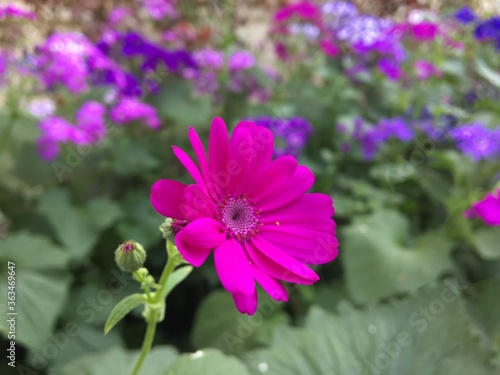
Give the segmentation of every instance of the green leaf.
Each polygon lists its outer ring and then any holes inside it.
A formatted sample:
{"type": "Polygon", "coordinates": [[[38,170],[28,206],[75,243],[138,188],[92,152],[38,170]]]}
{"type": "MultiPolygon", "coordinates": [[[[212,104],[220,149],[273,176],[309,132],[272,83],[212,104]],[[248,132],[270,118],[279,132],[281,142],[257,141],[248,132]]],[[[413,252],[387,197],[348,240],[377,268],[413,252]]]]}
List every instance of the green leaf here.
{"type": "Polygon", "coordinates": [[[478,58],[475,59],[475,64],[478,74],[495,86],[500,87],[500,74],[495,71],[486,64],[482,59],[478,58]]]}
{"type": "Polygon", "coordinates": [[[452,263],[449,257],[451,244],[444,235],[434,232],[425,234],[417,238],[414,246],[408,248],[408,223],[405,217],[394,211],[384,211],[380,210],[371,215],[355,219],[352,225],[343,230],[343,260],[346,271],[346,281],[347,291],[356,303],[369,303],[394,294],[414,291],[424,285],[432,283],[444,271],[452,268],[452,263]]]}
{"type": "Polygon", "coordinates": [[[161,91],[153,96],[152,103],[157,109],[159,114],[163,119],[167,117],[184,126],[191,125],[202,125],[209,122],[212,111],[211,98],[208,96],[195,96],[193,92],[192,85],[188,82],[184,80],[175,79],[162,86],[161,91]]]}
{"type": "Polygon", "coordinates": [[[54,189],[46,192],[42,195],[39,202],[38,211],[48,219],[60,241],[69,249],[74,259],[81,260],[86,257],[98,240],[100,233],[109,226],[120,216],[121,212],[116,204],[106,198],[96,198],[90,201],[87,208],[75,207],[70,201],[69,194],[66,190],[54,189]]]}
{"type": "MultiPolygon", "coordinates": [[[[16,301],[17,323],[16,339],[30,348],[39,348],[44,344],[54,328],[57,319],[66,301],[71,278],[67,268],[69,257],[67,253],[43,237],[27,233],[21,232],[13,235],[2,241],[0,256],[1,264],[6,266],[0,269],[0,281],[2,290],[6,291],[7,273],[7,265],[9,261],[15,263],[16,301]]],[[[0,306],[7,306],[6,293],[1,293],[0,298],[0,306]]]]}
{"type": "Polygon", "coordinates": [[[146,298],[143,294],[135,293],[125,298],[118,303],[112,310],[109,317],[105,324],[104,331],[105,335],[134,308],[146,302],[146,298]]]}
{"type": "Polygon", "coordinates": [[[163,292],[163,296],[165,297],[181,282],[192,272],[193,268],[192,266],[183,266],[183,267],[176,269],[170,276],[167,281],[165,288],[163,292]]]}
{"type": "Polygon", "coordinates": [[[121,206],[124,212],[124,220],[119,223],[117,227],[123,242],[132,238],[141,244],[145,249],[159,240],[161,236],[158,228],[164,218],[158,215],[149,202],[148,196],[142,191],[138,192],[134,191],[126,195],[121,201],[121,206]]]}
{"type": "Polygon", "coordinates": [[[477,250],[482,257],[487,260],[496,260],[500,258],[500,229],[495,227],[486,227],[480,229],[474,233],[473,238],[477,250]]]}
{"type": "Polygon", "coordinates": [[[478,340],[471,334],[471,323],[465,311],[464,304],[453,282],[448,280],[449,284],[440,284],[413,297],[386,305],[380,305],[364,310],[358,310],[347,303],[340,304],[337,314],[330,314],[317,307],[311,309],[306,320],[305,327],[299,329],[288,327],[276,330],[271,348],[253,351],[245,355],[244,359],[253,374],[280,375],[329,375],[333,374],[408,375],[422,374],[429,375],[451,374],[458,375],[492,375],[498,373],[490,364],[493,355],[478,345],[478,340]]]}
{"type": "MultiPolygon", "coordinates": [[[[73,321],[61,325],[61,329],[55,334],[52,340],[58,347],[57,357],[50,363],[50,368],[57,368],[82,356],[104,351],[111,347],[119,346],[123,346],[123,341],[118,331],[112,332],[107,336],[103,336],[101,329],[83,324],[79,324],[73,321]]],[[[34,352],[30,359],[35,360],[41,358],[34,352]]],[[[42,356],[43,349],[37,353],[42,356]]]]}
{"type": "Polygon", "coordinates": [[[472,317],[475,319],[484,343],[488,346],[492,346],[497,350],[499,362],[500,360],[500,297],[500,276],[482,281],[473,285],[470,292],[467,297],[469,303],[468,307],[472,317]]]}
{"type": "Polygon", "coordinates": [[[227,356],[216,350],[208,349],[209,350],[198,351],[194,353],[181,355],[169,369],[163,374],[168,375],[204,375],[208,374],[213,375],[249,375],[248,370],[244,364],[236,358],[227,356]]]}
{"type": "MultiPolygon", "coordinates": [[[[115,347],[103,352],[83,356],[73,361],[53,370],[49,375],[101,375],[122,374],[127,375],[131,373],[139,354],[139,351],[127,351],[122,348],[115,347]]],[[[162,374],[164,370],[171,366],[177,356],[177,351],[173,348],[166,346],[158,346],[153,348],[147,357],[139,375],[155,375],[162,374]]]]}
{"type": "Polygon", "coordinates": [[[243,315],[239,313],[230,294],[225,291],[219,290],[211,293],[203,300],[196,313],[191,336],[191,341],[194,348],[214,347],[226,353],[239,353],[246,349],[258,346],[266,337],[266,332],[270,331],[276,326],[281,325],[287,321],[286,316],[272,320],[274,316],[280,315],[283,304],[275,301],[264,293],[259,293],[259,306],[257,311],[253,316],[243,315]]]}
{"type": "Polygon", "coordinates": [[[92,224],[97,230],[102,231],[110,226],[120,217],[122,213],[118,205],[112,201],[107,198],[102,197],[98,197],[90,201],[87,208],[88,217],[92,224]]]}
{"type": "Polygon", "coordinates": [[[97,234],[89,221],[85,219],[84,213],[71,205],[68,192],[61,190],[51,190],[43,194],[40,199],[39,204],[38,211],[47,218],[55,231],[59,239],[70,251],[73,258],[81,260],[90,252],[97,239],[97,234]]]}

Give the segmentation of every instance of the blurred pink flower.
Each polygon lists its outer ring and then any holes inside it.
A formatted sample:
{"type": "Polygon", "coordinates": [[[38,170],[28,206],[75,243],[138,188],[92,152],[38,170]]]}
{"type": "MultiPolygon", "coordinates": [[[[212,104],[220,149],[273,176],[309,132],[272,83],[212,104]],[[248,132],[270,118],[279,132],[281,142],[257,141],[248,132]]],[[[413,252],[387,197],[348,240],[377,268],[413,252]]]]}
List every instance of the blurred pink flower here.
{"type": "Polygon", "coordinates": [[[309,1],[305,1],[292,4],[288,5],[280,9],[274,16],[274,20],[277,22],[282,22],[286,21],[296,15],[302,19],[307,20],[319,19],[321,17],[321,13],[319,7],[315,4],[309,1]]]}
{"type": "Polygon", "coordinates": [[[320,43],[320,46],[323,51],[324,52],[329,56],[333,57],[339,54],[339,50],[338,46],[334,43],[330,41],[326,40],[322,40],[320,43]]]}
{"type": "Polygon", "coordinates": [[[305,264],[322,264],[332,260],[338,255],[338,242],[335,236],[336,223],[331,218],[334,212],[332,200],[327,194],[307,193],[314,183],[314,175],[307,167],[298,165],[296,159],[290,156],[282,156],[272,161],[274,138],[270,130],[247,121],[240,121],[229,138],[226,126],[221,118],[215,118],[212,123],[208,145],[208,160],[203,144],[194,129],[190,128],[188,135],[198,161],[198,165],[180,148],[173,146],[173,152],[191,175],[196,183],[188,185],[172,180],[159,180],[152,186],[151,203],[158,213],[174,220],[171,228],[181,255],[194,266],[201,266],[213,251],[216,271],[224,288],[232,294],[236,306],[241,313],[254,314],[258,305],[256,282],[275,300],[287,302],[288,294],[281,281],[303,284],[312,284],[320,278],[305,264]]]}
{"type": "Polygon", "coordinates": [[[430,78],[434,76],[439,77],[443,74],[442,73],[432,62],[425,60],[418,60],[414,62],[414,67],[417,78],[421,80],[425,80],[430,78]]]}
{"type": "Polygon", "coordinates": [[[478,217],[482,218],[485,224],[492,226],[500,226],[500,188],[494,194],[490,193],[485,196],[482,201],[477,202],[467,211],[464,214],[466,218],[478,217]]]}

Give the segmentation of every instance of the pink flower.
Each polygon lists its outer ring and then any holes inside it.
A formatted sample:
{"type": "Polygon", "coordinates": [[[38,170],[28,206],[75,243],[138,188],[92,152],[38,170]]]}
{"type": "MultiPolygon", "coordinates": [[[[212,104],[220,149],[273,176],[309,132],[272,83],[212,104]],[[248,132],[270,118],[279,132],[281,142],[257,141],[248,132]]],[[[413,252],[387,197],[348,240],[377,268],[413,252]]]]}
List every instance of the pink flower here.
{"type": "Polygon", "coordinates": [[[492,226],[500,226],[500,189],[499,188],[495,194],[488,193],[484,199],[480,201],[475,203],[469,210],[465,212],[465,217],[470,218],[474,217],[478,217],[482,218],[485,224],[492,226]]]}
{"type": "Polygon", "coordinates": [[[333,57],[339,54],[339,50],[338,46],[334,43],[330,41],[326,40],[322,40],[320,43],[320,46],[324,53],[328,55],[329,56],[333,57]]]}
{"type": "Polygon", "coordinates": [[[144,123],[152,129],[158,129],[161,125],[161,121],[154,107],[148,104],[141,102],[139,99],[131,97],[125,97],[110,111],[110,117],[112,121],[118,124],[126,124],[133,121],[140,121],[144,123]]]}
{"type": "Polygon", "coordinates": [[[415,39],[423,41],[431,41],[435,39],[439,32],[439,25],[432,22],[425,21],[411,25],[411,30],[413,35],[415,39]]]}
{"type": "Polygon", "coordinates": [[[294,4],[288,5],[280,9],[274,16],[274,20],[277,22],[283,22],[288,20],[296,15],[302,19],[307,20],[311,20],[318,19],[321,15],[320,11],[317,5],[307,1],[299,2],[294,4]]]}
{"type": "Polygon", "coordinates": [[[281,281],[303,284],[312,284],[320,278],[305,264],[322,264],[332,260],[338,255],[338,242],[335,236],[335,223],[331,218],[334,212],[332,200],[328,195],[316,193],[306,193],[314,184],[314,175],[306,166],[299,166],[294,157],[286,156],[271,160],[274,142],[272,131],[245,120],[237,125],[230,139],[223,119],[215,118],[212,123],[208,145],[208,160],[203,145],[195,130],[190,128],[188,135],[198,161],[198,165],[182,150],[174,145],[172,150],[196,182],[190,185],[171,180],[159,180],[153,185],[150,198],[152,205],[161,215],[174,219],[172,227],[176,244],[182,256],[195,267],[201,266],[213,251],[216,271],[224,288],[232,294],[236,306],[241,313],[254,314],[257,308],[256,281],[276,301],[287,301],[288,295],[281,281]]]}
{"type": "Polygon", "coordinates": [[[425,60],[418,60],[414,62],[414,67],[416,74],[417,78],[420,80],[424,80],[428,79],[433,76],[440,77],[442,72],[438,69],[436,67],[432,62],[425,60]]]}

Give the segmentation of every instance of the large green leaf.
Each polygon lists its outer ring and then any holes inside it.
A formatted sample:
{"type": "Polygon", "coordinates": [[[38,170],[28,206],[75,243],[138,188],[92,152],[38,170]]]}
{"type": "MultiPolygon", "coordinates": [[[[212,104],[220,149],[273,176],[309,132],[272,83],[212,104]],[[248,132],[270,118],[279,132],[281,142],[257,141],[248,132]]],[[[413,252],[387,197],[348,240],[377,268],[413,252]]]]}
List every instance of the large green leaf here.
{"type": "Polygon", "coordinates": [[[47,217],[59,239],[70,251],[74,259],[81,260],[90,252],[97,241],[101,232],[119,217],[120,211],[118,207],[112,202],[105,198],[97,198],[89,202],[88,208],[75,207],[70,201],[68,192],[60,189],[57,189],[48,191],[41,196],[38,209],[40,213],[47,217]]]}
{"type": "Polygon", "coordinates": [[[406,218],[395,211],[378,211],[371,215],[354,220],[353,224],[343,231],[343,260],[346,271],[347,290],[355,302],[360,303],[374,302],[382,298],[398,293],[411,292],[424,285],[431,283],[444,271],[452,267],[449,252],[451,245],[444,236],[437,233],[428,233],[417,238],[414,246],[408,248],[408,224],[406,218]]]}
{"type": "MultiPolygon", "coordinates": [[[[54,327],[56,320],[66,301],[67,294],[71,279],[69,272],[66,268],[69,260],[67,253],[43,237],[23,232],[10,236],[1,242],[0,259],[3,266],[0,270],[0,281],[2,290],[6,291],[7,273],[7,262],[13,262],[15,266],[16,300],[15,310],[16,314],[16,340],[31,348],[38,348],[46,342],[54,327]]],[[[1,293],[0,298],[0,306],[7,307],[6,293],[1,293]]],[[[3,307],[1,311],[6,311],[3,307]]]]}
{"type": "MultiPolygon", "coordinates": [[[[51,371],[49,375],[101,375],[122,374],[126,375],[130,374],[138,357],[138,351],[127,351],[119,347],[115,347],[107,351],[83,356],[73,361],[51,371]]],[[[176,350],[170,347],[164,346],[159,346],[152,349],[147,358],[139,374],[140,375],[158,375],[164,373],[165,370],[171,366],[177,356],[176,350]]]]}
{"type": "Polygon", "coordinates": [[[487,260],[491,260],[500,259],[500,228],[494,227],[488,227],[486,228],[482,228],[475,232],[473,238],[477,250],[482,257],[487,260]]]}
{"type": "Polygon", "coordinates": [[[499,373],[491,366],[492,353],[481,348],[476,337],[472,336],[470,322],[466,313],[457,287],[453,281],[447,280],[448,284],[441,284],[426,292],[388,305],[381,305],[362,310],[358,310],[346,303],[340,305],[337,314],[330,314],[316,307],[311,310],[307,318],[305,327],[300,329],[288,327],[276,330],[272,347],[251,352],[244,357],[253,374],[282,375],[349,375],[353,374],[380,375],[440,375],[444,374],[465,375],[493,375],[499,373]]]}
{"type": "Polygon", "coordinates": [[[201,125],[209,122],[212,109],[210,96],[195,96],[192,87],[189,82],[181,80],[175,79],[162,86],[161,91],[152,98],[153,104],[158,110],[159,115],[163,118],[168,118],[172,119],[178,123],[184,125],[201,125]]]}
{"type": "Polygon", "coordinates": [[[133,191],[126,195],[121,202],[123,211],[125,212],[124,220],[119,223],[117,227],[123,241],[128,240],[132,238],[143,245],[146,248],[157,241],[161,238],[159,226],[164,218],[158,215],[151,205],[147,195],[140,191],[133,191]]]}
{"type": "Polygon", "coordinates": [[[236,358],[234,357],[227,356],[216,350],[210,349],[208,350],[198,351],[194,353],[181,355],[169,369],[165,373],[165,375],[237,375],[250,375],[245,365],[236,358]]]}
{"type": "Polygon", "coordinates": [[[264,293],[259,293],[259,307],[254,316],[243,315],[238,312],[230,294],[225,291],[215,291],[203,300],[197,311],[191,337],[192,344],[196,348],[214,347],[226,353],[237,353],[262,343],[274,327],[286,324],[288,319],[282,311],[282,304],[273,300],[264,293]]]}
{"type": "Polygon", "coordinates": [[[493,346],[499,353],[498,360],[500,365],[500,280],[500,276],[482,281],[474,285],[470,293],[468,294],[469,310],[474,318],[478,323],[484,342],[489,346],[493,346]]]}

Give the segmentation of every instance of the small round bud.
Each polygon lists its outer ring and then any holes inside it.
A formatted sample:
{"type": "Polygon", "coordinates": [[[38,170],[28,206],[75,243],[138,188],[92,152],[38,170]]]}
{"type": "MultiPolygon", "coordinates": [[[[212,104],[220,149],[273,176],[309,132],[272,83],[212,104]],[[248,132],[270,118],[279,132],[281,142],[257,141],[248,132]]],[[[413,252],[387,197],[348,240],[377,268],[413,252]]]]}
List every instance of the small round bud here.
{"type": "Polygon", "coordinates": [[[144,263],[146,259],[146,253],[142,246],[138,243],[132,240],[129,240],[120,245],[115,252],[115,259],[118,266],[122,271],[131,273],[141,268],[144,263]]]}
{"type": "Polygon", "coordinates": [[[166,218],[164,222],[159,227],[161,232],[164,239],[170,239],[173,237],[172,228],[173,219],[170,218],[166,218]]]}

